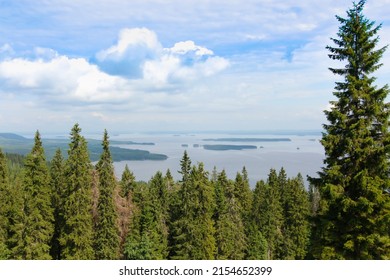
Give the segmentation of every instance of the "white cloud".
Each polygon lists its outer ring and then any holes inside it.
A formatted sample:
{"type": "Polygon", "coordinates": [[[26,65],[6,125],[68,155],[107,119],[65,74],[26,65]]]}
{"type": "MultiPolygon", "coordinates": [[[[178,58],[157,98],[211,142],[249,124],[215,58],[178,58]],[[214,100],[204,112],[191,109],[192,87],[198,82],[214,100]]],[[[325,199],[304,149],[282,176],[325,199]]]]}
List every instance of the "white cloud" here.
{"type": "Polygon", "coordinates": [[[186,41],[182,42],[179,42],[174,45],[174,47],[167,49],[170,52],[182,55],[186,54],[190,52],[194,52],[196,56],[213,55],[213,51],[203,47],[195,45],[196,44],[192,41],[186,41]]]}
{"type": "Polygon", "coordinates": [[[135,28],[133,29],[125,29],[120,32],[119,38],[117,43],[109,48],[100,52],[96,56],[96,62],[101,69],[109,74],[121,76],[130,79],[143,79],[155,85],[163,85],[172,82],[191,80],[215,74],[225,69],[229,64],[227,60],[221,57],[215,56],[213,52],[205,47],[199,46],[190,40],[176,43],[170,48],[163,48],[154,32],[145,28],[135,28]]]}

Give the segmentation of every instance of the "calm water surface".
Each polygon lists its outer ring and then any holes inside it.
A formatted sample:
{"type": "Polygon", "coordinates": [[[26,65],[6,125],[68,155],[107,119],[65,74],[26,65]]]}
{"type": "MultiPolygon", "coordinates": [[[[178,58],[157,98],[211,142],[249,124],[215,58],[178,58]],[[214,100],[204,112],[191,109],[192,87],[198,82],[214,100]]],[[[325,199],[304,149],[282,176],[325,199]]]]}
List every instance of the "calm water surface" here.
{"type": "Polygon", "coordinates": [[[225,169],[229,178],[234,179],[237,172],[242,170],[243,165],[247,169],[251,185],[253,188],[257,180],[266,179],[271,168],[279,169],[283,166],[289,176],[295,176],[300,172],[306,179],[306,175],[315,176],[323,164],[324,153],[322,145],[319,143],[320,135],[308,135],[304,136],[290,135],[248,135],[212,134],[183,134],[177,135],[169,134],[121,134],[119,135],[111,136],[111,140],[131,140],[135,142],[154,142],[155,146],[133,145],[118,145],[123,148],[147,150],[154,153],[161,153],[167,155],[168,159],[164,161],[123,161],[114,163],[116,175],[120,178],[126,164],[127,164],[138,180],[148,181],[158,171],[165,173],[168,168],[176,180],[180,179],[180,175],[177,170],[180,170],[180,161],[186,149],[193,164],[200,162],[204,163],[206,170],[211,172],[216,165],[218,171],[225,169]],[[202,140],[209,138],[290,138],[292,142],[206,142],[202,140]],[[216,151],[206,150],[201,146],[205,144],[257,145],[257,150],[225,151],[216,151]],[[188,147],[182,147],[183,144],[188,145],[188,147]],[[194,145],[200,145],[200,147],[194,147],[194,145]]]}

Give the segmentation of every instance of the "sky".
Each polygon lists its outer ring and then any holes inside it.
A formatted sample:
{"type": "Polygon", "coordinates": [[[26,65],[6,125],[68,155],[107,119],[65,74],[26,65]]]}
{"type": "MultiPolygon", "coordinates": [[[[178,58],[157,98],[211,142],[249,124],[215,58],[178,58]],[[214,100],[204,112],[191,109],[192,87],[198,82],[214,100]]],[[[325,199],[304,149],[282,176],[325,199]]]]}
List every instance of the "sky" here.
{"type": "MultiPolygon", "coordinates": [[[[327,69],[338,65],[328,58],[326,48],[337,35],[338,25],[335,15],[346,16],[346,10],[352,6],[351,1],[341,0],[245,0],[76,0],[0,0],[0,132],[31,132],[38,129],[42,133],[67,133],[76,122],[86,132],[101,132],[106,128],[109,132],[188,131],[321,130],[326,120],[323,111],[328,108],[335,82],[340,79],[327,69]]],[[[364,12],[367,18],[383,24],[380,34],[380,47],[390,44],[390,0],[368,0],[364,12]]],[[[390,50],[382,58],[383,67],[375,73],[378,87],[388,83],[390,75],[390,50]]]]}

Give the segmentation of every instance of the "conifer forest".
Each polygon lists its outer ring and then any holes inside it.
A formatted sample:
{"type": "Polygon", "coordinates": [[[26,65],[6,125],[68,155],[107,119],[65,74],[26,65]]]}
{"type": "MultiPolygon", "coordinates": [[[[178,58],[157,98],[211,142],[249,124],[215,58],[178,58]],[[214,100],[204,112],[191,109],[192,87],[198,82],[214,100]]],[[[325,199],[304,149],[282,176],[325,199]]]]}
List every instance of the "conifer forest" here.
{"type": "Polygon", "coordinates": [[[388,46],[381,47],[378,32],[382,26],[370,20],[363,13],[365,1],[361,0],[349,9],[345,18],[337,16],[339,31],[326,47],[330,59],[340,63],[340,68],[328,68],[335,76],[334,98],[325,114],[328,123],[324,124],[321,142],[325,151],[324,167],[319,170],[317,176],[304,178],[299,174],[290,178],[284,169],[271,169],[266,179],[258,181],[251,189],[246,169],[238,170],[234,178],[229,178],[224,170],[206,170],[202,163],[193,164],[188,153],[184,152],[177,170],[163,170],[158,172],[147,182],[139,181],[127,166],[119,179],[115,176],[108,131],[104,130],[102,138],[102,152],[97,163],[92,165],[86,140],[78,123],[71,128],[67,155],[59,149],[50,161],[46,158],[40,133],[36,132],[32,149],[26,156],[0,151],[0,259],[33,260],[115,260],[123,259],[138,260],[228,260],[379,259],[390,259],[390,141],[389,122],[390,106],[386,101],[389,91],[388,85],[376,85],[375,71],[381,67],[381,59],[388,46]],[[180,172],[180,179],[175,181],[171,172],[180,172]]]}

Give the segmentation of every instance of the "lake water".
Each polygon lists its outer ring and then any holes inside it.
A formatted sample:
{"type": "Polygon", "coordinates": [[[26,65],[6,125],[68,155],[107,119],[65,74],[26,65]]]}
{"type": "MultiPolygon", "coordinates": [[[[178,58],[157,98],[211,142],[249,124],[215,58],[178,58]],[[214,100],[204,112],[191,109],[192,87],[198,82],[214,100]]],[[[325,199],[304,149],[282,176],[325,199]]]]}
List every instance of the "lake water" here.
{"type": "Polygon", "coordinates": [[[138,149],[148,150],[153,153],[161,153],[167,155],[168,159],[164,161],[123,161],[114,163],[116,175],[120,178],[126,164],[127,164],[138,180],[148,181],[158,171],[165,173],[168,168],[176,180],[179,180],[180,161],[186,149],[193,164],[200,162],[204,163],[206,169],[211,173],[215,165],[218,171],[225,170],[229,178],[234,179],[237,172],[242,170],[243,165],[247,170],[251,186],[254,187],[257,181],[261,179],[266,179],[271,168],[279,169],[283,166],[289,176],[295,176],[300,172],[306,179],[306,175],[315,176],[323,165],[324,153],[323,147],[319,142],[321,137],[319,133],[301,136],[296,135],[285,135],[223,134],[217,134],[203,133],[199,134],[123,134],[111,136],[111,140],[131,140],[135,142],[152,142],[156,144],[152,146],[136,145],[117,145],[123,148],[138,149]],[[212,142],[202,140],[209,138],[290,138],[291,142],[222,142],[218,141],[212,142]],[[256,145],[259,148],[252,150],[238,150],[218,151],[206,150],[201,146],[206,144],[256,145]],[[183,144],[189,147],[182,147],[183,144]]]}

